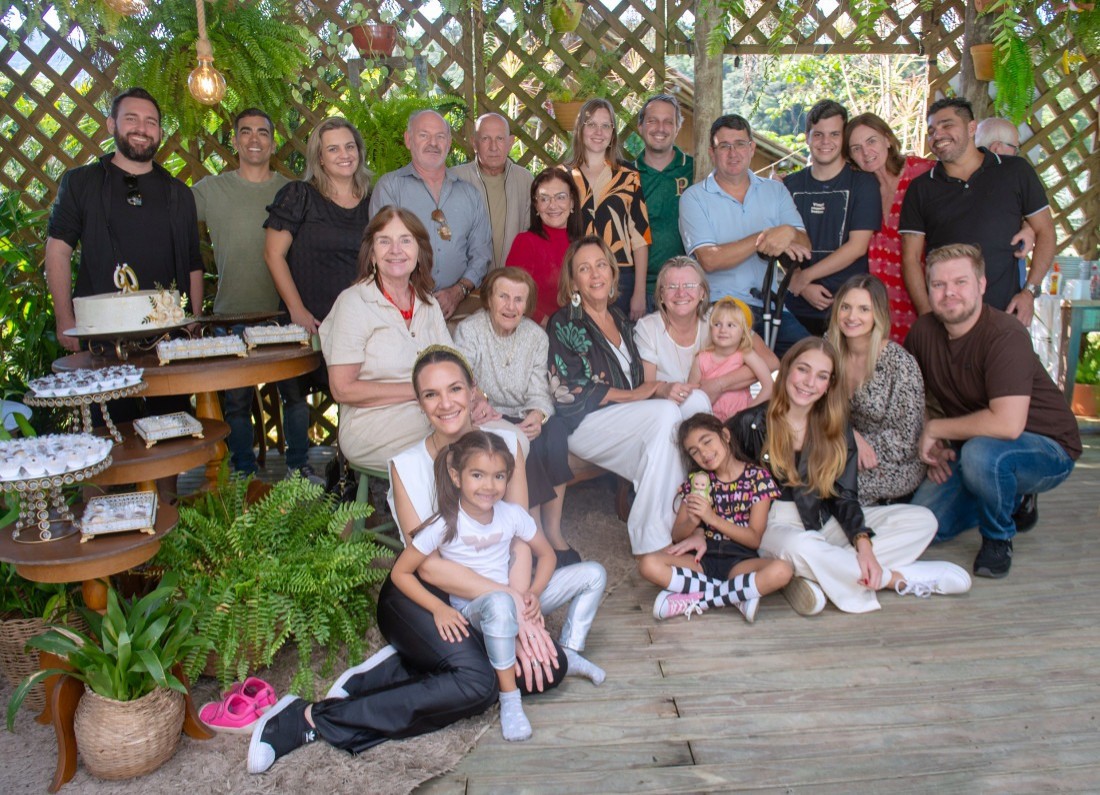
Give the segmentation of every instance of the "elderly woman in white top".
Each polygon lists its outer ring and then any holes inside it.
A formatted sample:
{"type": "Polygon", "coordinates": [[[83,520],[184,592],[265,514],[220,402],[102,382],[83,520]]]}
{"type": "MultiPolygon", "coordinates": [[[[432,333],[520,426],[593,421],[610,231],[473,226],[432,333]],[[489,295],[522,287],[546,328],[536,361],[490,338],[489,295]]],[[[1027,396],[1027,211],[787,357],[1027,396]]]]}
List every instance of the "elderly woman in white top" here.
{"type": "Polygon", "coordinates": [[[573,478],[568,462],[568,429],[554,413],[547,372],[548,338],[542,328],[529,317],[536,303],[536,287],[530,274],[514,266],[492,271],[480,289],[483,310],[462,321],[455,330],[455,344],[471,363],[475,381],[491,407],[513,426],[522,441],[529,441],[529,450],[525,450],[530,508],[539,508],[535,515],[548,539],[557,552],[559,566],[579,562],[580,557],[564,540],[561,533],[561,517],[566,483],[573,478]]]}
{"type": "Polygon", "coordinates": [[[340,403],[339,440],[342,451],[351,463],[359,467],[385,469],[389,458],[425,437],[431,428],[418,406],[410,380],[414,361],[421,350],[433,344],[452,344],[440,307],[432,295],[432,249],[426,228],[411,212],[392,206],[383,207],[366,226],[358,258],[359,280],[341,293],[319,329],[333,399],[340,403]]]}
{"type": "MultiPolygon", "coordinates": [[[[728,375],[695,383],[688,382],[694,356],[707,344],[708,334],[706,319],[709,309],[709,288],[705,273],[697,261],[687,255],[669,258],[658,273],[655,295],[658,310],[637,321],[634,332],[646,382],[657,382],[655,396],[669,399],[679,405],[684,419],[701,412],[711,412],[711,402],[724,392],[746,388],[757,379],[747,365],[728,375]]],[[[753,346],[771,371],[778,369],[778,360],[759,336],[754,335],[753,346]]]]}

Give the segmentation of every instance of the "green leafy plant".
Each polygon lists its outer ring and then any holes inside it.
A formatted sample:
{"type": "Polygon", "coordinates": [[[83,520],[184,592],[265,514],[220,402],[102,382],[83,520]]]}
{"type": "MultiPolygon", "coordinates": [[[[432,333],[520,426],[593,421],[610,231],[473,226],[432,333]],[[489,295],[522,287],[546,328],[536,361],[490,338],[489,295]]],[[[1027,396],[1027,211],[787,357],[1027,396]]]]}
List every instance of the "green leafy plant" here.
{"type": "Polygon", "coordinates": [[[411,156],[403,141],[409,116],[418,110],[433,109],[442,114],[453,129],[460,129],[466,121],[467,104],[459,97],[445,94],[421,95],[409,90],[392,90],[388,95],[377,98],[367,98],[364,93],[344,97],[334,102],[334,107],[359,130],[364,140],[366,164],[376,178],[402,167],[410,162],[411,156]]]}
{"type": "MultiPolygon", "coordinates": [[[[37,583],[26,580],[17,574],[13,565],[8,563],[0,563],[0,619],[23,618],[40,618],[48,622],[61,620],[73,607],[73,586],[61,583],[37,583]]],[[[0,518],[0,528],[6,525],[0,518]]]]}
{"type": "Polygon", "coordinates": [[[1094,385],[1100,384],[1100,332],[1088,332],[1085,336],[1085,343],[1081,351],[1075,375],[1075,382],[1079,384],[1094,385]]]}
{"type": "Polygon", "coordinates": [[[118,86],[141,85],[157,98],[166,120],[175,121],[180,138],[186,140],[215,129],[245,107],[259,106],[286,126],[294,113],[293,94],[297,87],[291,77],[310,69],[311,63],[301,26],[289,12],[284,0],[214,0],[205,4],[208,37],[214,49],[215,67],[226,76],[227,94],[223,102],[212,108],[197,103],[187,91],[187,77],[196,65],[197,18],[194,0],[157,0],[145,14],[123,20],[109,37],[124,57],[118,58],[118,86]]]}
{"type": "Polygon", "coordinates": [[[206,640],[193,632],[195,605],[180,597],[177,576],[168,574],[156,589],[140,599],[128,600],[121,598],[113,588],[108,587],[106,614],[82,608],[78,610],[89,626],[88,635],[67,627],[51,626],[45,633],[29,640],[28,645],[66,660],[72,670],[56,669],[41,670],[24,680],[13,692],[7,709],[7,727],[12,730],[15,716],[29,690],[47,677],[66,673],[78,679],[99,696],[119,701],[132,701],[145,695],[157,687],[170,688],[186,694],[186,688],[170,670],[187,656],[206,649],[206,640]]]}
{"type": "MultiPolygon", "coordinates": [[[[181,585],[199,607],[194,632],[217,654],[217,675],[223,685],[242,679],[251,671],[271,665],[275,655],[292,637],[297,644],[299,663],[290,689],[310,697],[315,683],[310,664],[314,646],[326,649],[325,672],[330,671],[342,644],[352,657],[361,653],[365,632],[374,622],[375,608],[370,587],[383,581],[386,571],[373,565],[376,558],[386,554],[365,535],[346,541],[340,535],[352,518],[369,516],[370,507],[363,503],[339,504],[319,486],[300,478],[279,481],[259,503],[247,504],[248,480],[229,480],[224,465],[217,488],[190,507],[181,506],[179,527],[165,538],[153,565],[179,574],[181,585]]],[[[196,649],[184,664],[189,677],[196,675],[206,667],[207,654],[196,649]]]]}

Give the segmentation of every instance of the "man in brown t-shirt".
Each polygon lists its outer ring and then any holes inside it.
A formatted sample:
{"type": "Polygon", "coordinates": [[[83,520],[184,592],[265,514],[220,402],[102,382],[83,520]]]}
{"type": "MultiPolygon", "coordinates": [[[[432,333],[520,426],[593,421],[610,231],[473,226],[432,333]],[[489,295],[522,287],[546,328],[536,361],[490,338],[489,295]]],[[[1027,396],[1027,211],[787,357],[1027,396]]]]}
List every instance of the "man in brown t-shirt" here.
{"type": "Polygon", "coordinates": [[[1013,516],[1024,495],[1050,490],[1067,478],[1083,449],[1075,419],[1034,352],[1027,331],[1012,317],[981,302],[986,286],[983,257],[976,247],[955,243],[935,250],[927,258],[926,277],[932,312],[917,319],[904,344],[920,364],[930,401],[937,403],[943,415],[926,422],[919,444],[921,458],[929,465],[928,475],[913,497],[913,503],[926,506],[935,513],[940,524],[936,540],[947,540],[976,524],[984,538],[973,567],[977,576],[1006,577],[1011,566],[1013,537],[1018,530],[1013,516]]]}

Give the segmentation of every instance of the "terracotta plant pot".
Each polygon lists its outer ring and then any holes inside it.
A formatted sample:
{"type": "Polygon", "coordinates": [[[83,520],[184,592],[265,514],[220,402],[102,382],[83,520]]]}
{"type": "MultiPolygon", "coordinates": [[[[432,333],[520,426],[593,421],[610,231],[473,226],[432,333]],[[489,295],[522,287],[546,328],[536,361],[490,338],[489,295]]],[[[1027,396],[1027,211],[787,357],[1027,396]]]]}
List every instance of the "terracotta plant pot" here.
{"type": "Polygon", "coordinates": [[[584,6],[583,2],[572,2],[568,0],[558,0],[552,4],[549,13],[549,17],[553,30],[560,33],[575,31],[579,25],[582,17],[584,6]]]}
{"type": "Polygon", "coordinates": [[[1071,406],[1073,413],[1077,416],[1096,418],[1100,416],[1100,385],[1075,383],[1071,406]]]}
{"type": "Polygon", "coordinates": [[[105,698],[87,689],[79,702],[74,719],[74,728],[80,756],[89,772],[98,778],[112,780],[136,777],[152,772],[173,756],[178,746],[184,718],[184,696],[179,692],[164,688],[159,688],[134,701],[123,702],[105,698]]]}
{"type": "Polygon", "coordinates": [[[552,101],[555,119],[564,132],[568,133],[572,132],[577,118],[585,101],[552,101]]]}
{"type": "Polygon", "coordinates": [[[363,58],[385,58],[391,56],[397,40],[397,29],[395,25],[376,23],[362,23],[348,28],[354,43],[363,58]]]}
{"type": "Polygon", "coordinates": [[[973,64],[974,72],[976,79],[987,82],[994,80],[994,69],[993,65],[994,51],[994,44],[979,44],[971,47],[970,52],[973,64]]]}

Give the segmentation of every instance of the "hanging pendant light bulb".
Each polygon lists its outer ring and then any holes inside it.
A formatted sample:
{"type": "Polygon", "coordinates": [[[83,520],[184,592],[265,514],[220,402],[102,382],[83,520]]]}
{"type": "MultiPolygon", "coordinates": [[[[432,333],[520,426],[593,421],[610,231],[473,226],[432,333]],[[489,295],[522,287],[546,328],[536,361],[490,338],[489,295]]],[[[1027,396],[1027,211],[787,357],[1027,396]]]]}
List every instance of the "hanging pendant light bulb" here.
{"type": "Polygon", "coordinates": [[[104,0],[104,4],[111,10],[116,13],[123,16],[134,16],[142,13],[148,9],[145,0],[104,0]]]}
{"type": "Polygon", "coordinates": [[[198,24],[198,39],[196,43],[198,66],[188,76],[188,89],[192,96],[201,104],[213,106],[217,104],[224,98],[226,91],[226,82],[224,77],[213,65],[214,60],[212,46],[207,37],[204,4],[204,0],[196,0],[196,5],[198,24]]]}

